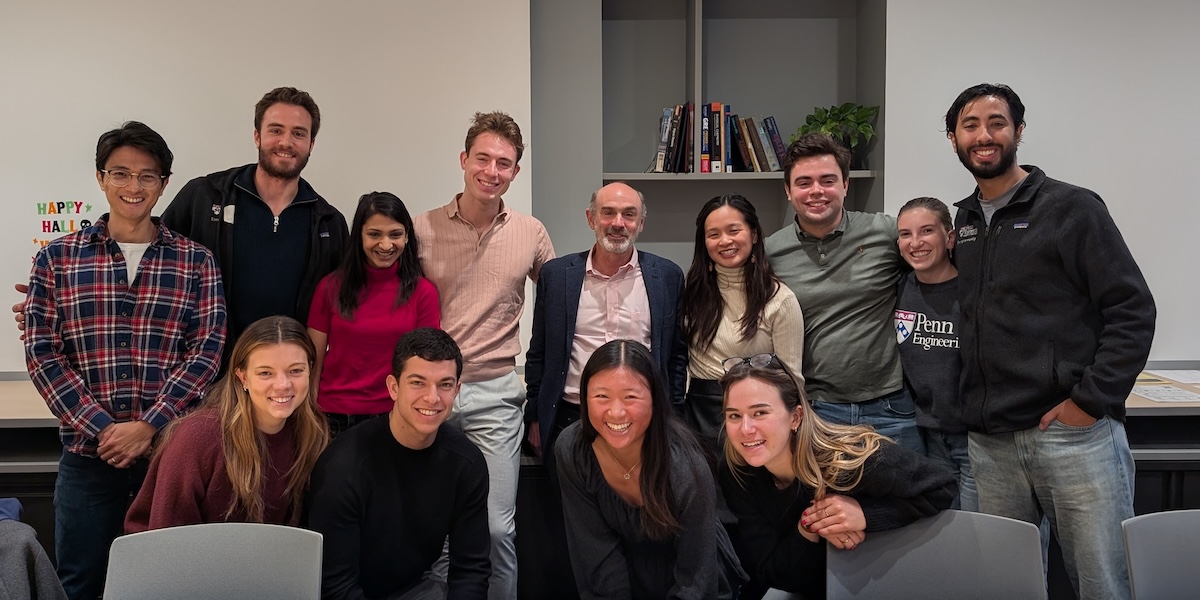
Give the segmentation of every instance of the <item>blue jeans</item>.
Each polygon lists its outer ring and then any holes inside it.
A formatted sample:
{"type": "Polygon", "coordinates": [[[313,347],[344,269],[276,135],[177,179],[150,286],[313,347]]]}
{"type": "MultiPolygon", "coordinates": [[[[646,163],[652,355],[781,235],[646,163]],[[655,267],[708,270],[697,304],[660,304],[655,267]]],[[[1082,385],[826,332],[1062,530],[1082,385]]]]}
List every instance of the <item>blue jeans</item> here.
{"type": "Polygon", "coordinates": [[[1046,516],[1062,548],[1066,570],[1079,598],[1129,599],[1130,592],[1121,522],[1133,516],[1134,463],[1123,424],[1106,417],[1087,427],[1069,426],[1055,421],[1043,432],[1037,428],[1001,434],[969,433],[969,451],[977,484],[981,512],[1023,520],[1037,525],[1046,516]]]}
{"type": "Polygon", "coordinates": [[[146,460],[138,460],[128,469],[119,469],[111,466],[100,459],[77,455],[63,450],[60,460],[55,489],[55,550],[57,558],[57,573],[70,600],[96,600],[103,591],[111,542],[122,533],[125,514],[132,495],[136,494],[145,476],[147,465],[146,460]]]}
{"type": "Polygon", "coordinates": [[[924,456],[925,451],[921,436],[915,421],[916,408],[913,401],[904,388],[875,399],[854,403],[835,403],[820,401],[813,403],[813,410],[821,417],[830,422],[849,425],[865,424],[870,425],[879,433],[888,437],[901,446],[924,456]]]}
{"type": "Polygon", "coordinates": [[[979,500],[968,451],[968,435],[964,433],[951,433],[920,427],[927,455],[934,461],[942,465],[952,472],[958,478],[959,494],[951,508],[975,512],[979,512],[979,500]]]}

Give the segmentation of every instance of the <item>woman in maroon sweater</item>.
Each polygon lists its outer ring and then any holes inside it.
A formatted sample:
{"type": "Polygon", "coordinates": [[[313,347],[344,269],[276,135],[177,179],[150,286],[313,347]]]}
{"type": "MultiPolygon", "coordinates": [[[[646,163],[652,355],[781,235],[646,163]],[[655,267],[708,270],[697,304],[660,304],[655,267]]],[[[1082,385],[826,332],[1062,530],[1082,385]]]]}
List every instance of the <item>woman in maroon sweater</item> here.
{"type": "Polygon", "coordinates": [[[418,244],[410,214],[402,201],[389,192],[372,192],[361,196],[352,222],[349,247],[337,269],[322,279],[315,292],[307,323],[309,334],[316,348],[317,400],[329,423],[331,438],[365,420],[390,411],[393,404],[384,382],[391,371],[391,358],[395,345],[403,334],[421,327],[440,328],[440,313],[438,293],[433,284],[425,278],[418,258],[418,244]]]}
{"type": "Polygon", "coordinates": [[[204,407],[172,424],[154,454],[145,481],[125,518],[126,533],[174,526],[214,522],[250,522],[297,525],[300,513],[300,505],[314,463],[328,441],[327,423],[313,401],[315,350],[302,324],[289,317],[273,316],[254,322],[239,338],[231,354],[231,370],[212,388],[204,407]]]}

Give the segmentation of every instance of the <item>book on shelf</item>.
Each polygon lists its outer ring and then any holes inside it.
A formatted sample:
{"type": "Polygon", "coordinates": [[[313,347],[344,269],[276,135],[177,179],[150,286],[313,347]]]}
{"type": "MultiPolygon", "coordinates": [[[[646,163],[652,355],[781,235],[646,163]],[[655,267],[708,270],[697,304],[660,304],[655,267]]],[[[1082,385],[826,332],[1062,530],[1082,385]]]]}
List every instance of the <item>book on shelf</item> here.
{"type": "Polygon", "coordinates": [[[652,172],[659,173],[664,172],[666,158],[666,154],[669,142],[669,137],[670,125],[673,113],[672,107],[664,107],[660,123],[658,142],[652,172]]]}
{"type": "Polygon", "coordinates": [[[673,107],[670,123],[668,138],[668,142],[663,170],[657,172],[675,172],[676,152],[680,142],[679,137],[681,120],[683,116],[683,105],[678,104],[673,107]]]}
{"type": "Polygon", "coordinates": [[[701,106],[701,148],[700,173],[707,173],[711,172],[710,157],[711,132],[710,127],[711,105],[704,102],[701,106]]]}
{"type": "Polygon", "coordinates": [[[738,126],[738,119],[737,115],[730,114],[728,118],[728,130],[732,152],[729,164],[733,172],[748,172],[753,171],[752,166],[748,166],[741,148],[740,139],[740,129],[738,126]]]}
{"type": "Polygon", "coordinates": [[[784,162],[786,153],[786,147],[783,142],[781,133],[773,116],[769,116],[764,121],[770,140],[781,167],[784,162]]]}
{"type": "Polygon", "coordinates": [[[760,173],[764,170],[761,162],[758,162],[758,153],[755,149],[754,140],[758,139],[758,135],[749,133],[754,129],[754,121],[746,115],[746,118],[738,118],[738,124],[742,129],[742,143],[746,145],[746,152],[750,157],[750,166],[753,167],[756,173],[760,173]]]}
{"type": "Polygon", "coordinates": [[[729,104],[725,104],[722,111],[723,131],[723,137],[722,148],[725,172],[733,172],[732,159],[734,142],[732,142],[729,135],[730,127],[730,118],[731,110],[729,104]]]}
{"type": "Polygon", "coordinates": [[[769,171],[780,171],[781,167],[778,159],[762,118],[758,116],[755,120],[756,131],[758,136],[756,147],[756,151],[761,149],[761,158],[765,158],[769,171]]]}
{"type": "Polygon", "coordinates": [[[711,172],[723,172],[723,147],[724,129],[722,118],[724,111],[724,107],[722,103],[718,102],[712,102],[709,106],[712,117],[712,124],[711,128],[713,144],[710,148],[711,172]]]}
{"type": "Polygon", "coordinates": [[[694,113],[692,105],[689,101],[683,105],[683,111],[681,117],[679,130],[677,134],[678,138],[675,153],[674,167],[673,172],[678,173],[691,173],[692,161],[692,146],[694,141],[692,132],[694,125],[694,113]]]}

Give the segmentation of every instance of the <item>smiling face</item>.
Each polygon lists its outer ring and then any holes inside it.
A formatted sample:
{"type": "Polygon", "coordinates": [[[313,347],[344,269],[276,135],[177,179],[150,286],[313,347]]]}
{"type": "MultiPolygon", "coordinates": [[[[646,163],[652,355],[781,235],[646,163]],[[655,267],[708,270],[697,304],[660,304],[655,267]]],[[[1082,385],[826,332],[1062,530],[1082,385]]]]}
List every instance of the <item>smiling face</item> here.
{"type": "Polygon", "coordinates": [[[953,132],[948,136],[960,161],[977,179],[993,179],[1006,174],[1015,167],[1016,152],[1024,126],[1017,126],[1013,124],[1009,108],[1005,100],[995,96],[982,96],[966,104],[960,113],[953,132]]]}
{"type": "Polygon", "coordinates": [[[592,376],[587,383],[587,406],[588,418],[600,437],[615,451],[639,452],[652,416],[652,393],[646,380],[633,370],[623,366],[601,371],[592,376]]]}
{"type": "Polygon", "coordinates": [[[389,417],[390,428],[393,435],[400,444],[411,449],[425,449],[434,442],[438,428],[448,417],[460,386],[457,376],[457,366],[455,360],[428,361],[417,356],[411,356],[405,360],[400,376],[388,375],[386,384],[394,405],[389,417]]]}
{"type": "Polygon", "coordinates": [[[799,426],[802,416],[799,407],[791,412],[786,408],[777,387],[754,377],[748,377],[732,383],[725,392],[724,412],[727,441],[749,466],[765,467],[779,479],[787,481],[794,477],[791,465],[793,429],[799,426]]]}
{"type": "Polygon", "coordinates": [[[362,236],[363,250],[369,266],[379,269],[385,269],[394,266],[403,251],[407,241],[407,232],[404,225],[385,215],[377,213],[371,216],[363,223],[362,236]]]}
{"type": "Polygon", "coordinates": [[[595,233],[598,245],[605,251],[615,254],[624,254],[632,250],[633,245],[644,226],[644,215],[640,198],[634,189],[624,183],[614,183],[606,186],[597,192],[595,202],[585,212],[589,226],[595,233]]]}
{"type": "Polygon", "coordinates": [[[259,151],[259,168],[272,177],[283,179],[297,179],[308,161],[315,142],[311,136],[312,120],[310,113],[301,106],[282,103],[277,103],[265,109],[260,130],[254,131],[254,142],[259,151]]]}
{"type": "Polygon", "coordinates": [[[950,252],[954,245],[954,232],[946,229],[937,215],[929,209],[918,207],[901,212],[897,220],[898,234],[898,246],[901,254],[918,275],[943,269],[949,264],[950,252]]]}
{"type": "Polygon", "coordinates": [[[514,144],[494,132],[483,132],[475,139],[469,151],[460,154],[460,163],[464,173],[464,200],[470,200],[483,204],[498,203],[520,170],[517,160],[517,152],[514,144]]]}
{"type": "Polygon", "coordinates": [[[146,174],[161,175],[160,167],[152,155],[145,151],[131,146],[121,146],[111,152],[103,168],[110,173],[96,172],[97,180],[107,199],[110,209],[110,224],[114,229],[133,230],[148,223],[153,208],[161,195],[168,180],[162,180],[155,186],[148,188],[142,187],[138,176],[146,174]],[[113,174],[123,173],[131,175],[127,184],[119,187],[112,183],[113,174]]]}
{"type": "Polygon", "coordinates": [[[728,204],[714,210],[706,217],[704,225],[705,245],[710,259],[722,267],[740,268],[748,261],[757,238],[741,212],[728,204]]]}
{"type": "Polygon", "coordinates": [[[251,352],[246,362],[246,370],[235,370],[235,374],[249,395],[252,404],[256,427],[265,433],[276,433],[282,429],[286,420],[301,403],[308,400],[310,368],[307,351],[297,343],[263,345],[251,352]]]}
{"type": "Polygon", "coordinates": [[[814,236],[821,237],[834,230],[841,222],[844,199],[848,190],[848,181],[843,179],[841,169],[832,153],[799,159],[793,164],[785,190],[802,229],[814,236]]]}

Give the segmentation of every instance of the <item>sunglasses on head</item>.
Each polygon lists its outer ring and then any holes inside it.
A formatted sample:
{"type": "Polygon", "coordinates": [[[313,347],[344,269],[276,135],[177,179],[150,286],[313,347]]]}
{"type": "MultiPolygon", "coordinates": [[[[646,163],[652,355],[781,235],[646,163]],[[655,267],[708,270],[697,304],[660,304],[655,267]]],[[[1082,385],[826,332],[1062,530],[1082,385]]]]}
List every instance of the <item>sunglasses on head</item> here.
{"type": "Polygon", "coordinates": [[[776,356],[770,353],[762,353],[747,357],[730,357],[721,362],[724,372],[728,373],[732,369],[743,364],[747,364],[754,368],[768,368],[773,365],[781,366],[776,356]]]}

